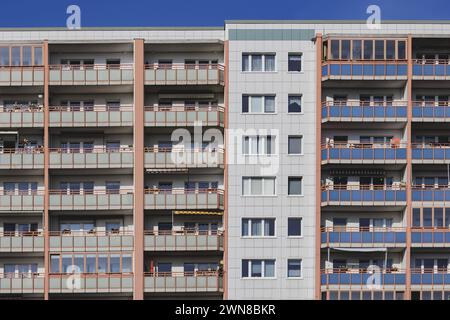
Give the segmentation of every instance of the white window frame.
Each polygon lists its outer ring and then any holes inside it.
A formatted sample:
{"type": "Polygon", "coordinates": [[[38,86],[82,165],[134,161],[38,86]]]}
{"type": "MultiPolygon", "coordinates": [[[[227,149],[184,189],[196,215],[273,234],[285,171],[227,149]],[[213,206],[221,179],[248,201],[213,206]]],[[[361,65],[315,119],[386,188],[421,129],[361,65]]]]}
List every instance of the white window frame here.
{"type": "Polygon", "coordinates": [[[289,52],[288,55],[288,62],[287,69],[288,73],[300,74],[304,72],[303,70],[304,66],[304,54],[301,52],[289,52]],[[289,68],[289,57],[291,56],[300,56],[300,71],[290,71],[289,68]]]}
{"type": "Polygon", "coordinates": [[[303,259],[299,258],[288,258],[286,261],[286,278],[289,279],[303,279],[303,259]],[[300,261],[300,276],[289,276],[289,261],[291,261],[294,260],[300,261]]]}
{"type": "Polygon", "coordinates": [[[303,94],[288,94],[287,109],[287,113],[290,114],[295,114],[300,115],[304,114],[303,99],[303,94]],[[301,111],[297,112],[293,112],[289,111],[289,106],[290,98],[293,97],[300,97],[300,105],[301,111]]]}
{"type": "Polygon", "coordinates": [[[241,238],[276,238],[276,218],[251,218],[243,217],[241,220],[241,238]],[[252,235],[252,225],[254,220],[260,220],[261,222],[261,227],[262,235],[252,235]],[[265,235],[264,232],[265,228],[266,220],[273,220],[274,228],[274,235],[265,235]],[[246,235],[242,235],[244,220],[248,220],[248,234],[246,235]]]}
{"type": "Polygon", "coordinates": [[[304,136],[301,134],[297,135],[288,135],[288,142],[287,147],[288,145],[287,155],[290,156],[303,156],[304,154],[304,136]],[[301,140],[300,146],[301,152],[302,153],[289,153],[289,139],[291,138],[300,138],[301,140]]]}
{"type": "Polygon", "coordinates": [[[304,236],[303,227],[304,229],[303,217],[296,217],[290,216],[288,217],[287,218],[287,233],[286,233],[288,238],[303,238],[304,236]],[[300,219],[300,235],[289,235],[289,219],[300,219]]]}
{"type": "Polygon", "coordinates": [[[242,154],[248,156],[268,156],[275,155],[276,137],[275,135],[253,135],[251,136],[243,136],[243,143],[242,154]],[[268,137],[271,137],[271,153],[268,153],[267,146],[268,137]],[[249,152],[246,154],[246,149],[247,139],[248,141],[248,148],[249,152]],[[255,138],[256,140],[256,151],[253,150],[253,146],[255,146],[255,138]]]}
{"type": "Polygon", "coordinates": [[[248,112],[244,112],[242,109],[242,105],[241,108],[241,114],[248,115],[246,114],[261,115],[273,115],[277,113],[277,98],[275,94],[243,94],[242,97],[242,103],[245,97],[249,98],[248,99],[248,112]],[[252,109],[252,98],[256,98],[254,97],[261,97],[262,99],[262,111],[260,112],[253,112],[252,109]],[[267,112],[265,111],[266,107],[266,100],[269,96],[274,98],[274,111],[272,112],[267,112]]]}
{"type": "Polygon", "coordinates": [[[287,193],[289,197],[303,197],[304,195],[304,177],[302,176],[289,176],[288,179],[288,188],[287,193]],[[289,191],[289,183],[291,179],[300,179],[301,187],[301,193],[299,194],[290,194],[289,191]]]}
{"type": "MultiPolygon", "coordinates": [[[[277,271],[276,266],[277,266],[276,259],[241,259],[243,260],[247,260],[248,264],[248,276],[246,277],[242,276],[243,270],[241,270],[241,279],[276,279],[277,275],[277,271]],[[252,263],[255,261],[261,261],[261,277],[252,277],[251,275],[252,271],[251,273],[252,263]],[[266,277],[265,274],[265,267],[266,261],[273,261],[274,265],[274,275],[271,277],[266,277]]],[[[241,264],[241,269],[242,267],[242,262],[241,264]]]]}
{"type": "Polygon", "coordinates": [[[253,73],[264,72],[270,72],[272,73],[277,72],[277,64],[276,53],[266,52],[265,53],[255,52],[250,53],[248,52],[243,52],[241,56],[241,72],[253,73]],[[254,55],[261,55],[262,57],[262,70],[258,70],[256,71],[252,70],[252,60],[254,55]],[[274,56],[274,70],[272,70],[266,71],[266,56],[274,56]],[[248,62],[249,70],[244,70],[242,69],[244,56],[248,56],[248,62]]]}
{"type": "Polygon", "coordinates": [[[277,190],[276,181],[277,181],[276,177],[269,177],[249,176],[245,176],[243,177],[242,178],[242,191],[241,195],[245,197],[272,197],[277,196],[277,190]],[[252,180],[254,179],[261,180],[261,188],[262,194],[252,194],[251,186],[252,184],[252,180]],[[274,186],[274,193],[272,194],[265,194],[264,191],[264,182],[267,180],[273,180],[274,186]],[[245,194],[244,184],[244,180],[248,180],[249,182],[249,194],[245,194]]]}

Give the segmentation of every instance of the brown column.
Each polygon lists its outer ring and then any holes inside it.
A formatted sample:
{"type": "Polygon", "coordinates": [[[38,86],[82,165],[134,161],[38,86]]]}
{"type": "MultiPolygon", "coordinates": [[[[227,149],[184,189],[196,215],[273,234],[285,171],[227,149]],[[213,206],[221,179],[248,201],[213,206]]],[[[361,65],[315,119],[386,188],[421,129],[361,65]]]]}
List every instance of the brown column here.
{"type": "Polygon", "coordinates": [[[229,42],[228,40],[224,42],[224,62],[225,66],[224,75],[224,81],[225,85],[224,92],[224,108],[225,106],[224,115],[224,144],[225,148],[224,153],[224,214],[223,218],[224,230],[224,254],[223,258],[224,262],[223,281],[224,299],[228,299],[228,163],[227,159],[228,151],[228,144],[227,133],[228,128],[229,96],[228,98],[229,90],[229,73],[228,69],[229,65],[229,42]]]}
{"type": "Polygon", "coordinates": [[[321,252],[321,227],[320,229],[321,221],[321,122],[322,90],[322,78],[321,74],[322,56],[322,34],[319,32],[316,36],[315,46],[316,44],[316,222],[316,233],[315,237],[316,241],[315,274],[315,300],[321,300],[321,272],[320,268],[321,252]]]}
{"type": "Polygon", "coordinates": [[[407,200],[406,215],[406,248],[405,255],[406,277],[406,282],[405,299],[411,299],[411,270],[410,266],[411,246],[411,232],[412,210],[412,148],[411,144],[412,130],[411,126],[412,124],[412,71],[413,67],[412,60],[412,36],[409,34],[407,42],[408,75],[407,82],[407,100],[408,105],[407,112],[407,125],[406,129],[407,147],[406,183],[407,200]]]}
{"type": "Polygon", "coordinates": [[[144,39],[135,39],[134,42],[134,130],[134,208],[133,216],[134,220],[134,300],[143,300],[144,290],[144,198],[144,39]]]}
{"type": "Polygon", "coordinates": [[[44,81],[44,93],[43,97],[44,117],[44,193],[44,214],[43,219],[44,241],[44,266],[45,270],[44,291],[44,299],[49,300],[49,269],[50,265],[49,260],[49,191],[50,187],[49,174],[49,57],[48,42],[46,39],[43,44],[44,81]]]}

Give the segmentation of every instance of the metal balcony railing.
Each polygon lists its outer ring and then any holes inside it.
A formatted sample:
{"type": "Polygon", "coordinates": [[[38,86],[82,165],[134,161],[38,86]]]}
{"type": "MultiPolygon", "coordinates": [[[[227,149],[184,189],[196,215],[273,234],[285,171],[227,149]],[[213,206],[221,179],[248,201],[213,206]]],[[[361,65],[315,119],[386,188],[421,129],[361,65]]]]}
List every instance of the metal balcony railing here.
{"type": "Polygon", "coordinates": [[[50,76],[49,85],[109,85],[132,84],[134,79],[133,70],[133,64],[108,65],[104,64],[97,64],[93,65],[50,65],[50,76]]]}
{"type": "Polygon", "coordinates": [[[0,168],[5,169],[40,169],[44,168],[44,147],[26,147],[24,148],[0,148],[0,168]]]}
{"type": "Polygon", "coordinates": [[[185,230],[159,231],[144,231],[144,245],[146,251],[219,251],[223,250],[223,232],[219,231],[211,232],[213,231],[204,231],[184,229],[185,230]]]}
{"type": "Polygon", "coordinates": [[[16,231],[14,232],[0,232],[0,252],[44,252],[44,236],[42,232],[36,231],[24,231],[20,232],[16,231]]]}
{"type": "Polygon", "coordinates": [[[356,61],[329,60],[322,63],[322,80],[332,79],[341,80],[339,79],[352,80],[403,80],[407,78],[407,60],[376,60],[364,61],[362,60],[356,61]]]}
{"type": "Polygon", "coordinates": [[[322,204],[338,204],[343,205],[347,204],[352,205],[406,205],[406,188],[403,183],[402,185],[395,185],[391,186],[385,185],[332,185],[322,186],[322,204]]]}
{"type": "Polygon", "coordinates": [[[133,292],[133,273],[85,273],[77,274],[55,273],[50,273],[49,278],[49,292],[52,293],[129,293],[133,292]],[[77,279],[72,282],[71,279],[77,279]]]}
{"type": "Polygon", "coordinates": [[[448,185],[412,185],[412,201],[433,202],[443,202],[450,201],[450,189],[448,185]]]}
{"type": "Polygon", "coordinates": [[[49,127],[114,127],[133,126],[133,107],[129,106],[111,107],[98,107],[100,106],[85,107],[49,106],[49,127]]]}
{"type": "Polygon", "coordinates": [[[44,66],[0,66],[0,86],[40,86],[44,84],[44,66]]]}
{"type": "Polygon", "coordinates": [[[436,162],[441,163],[445,162],[450,161],[450,144],[446,143],[421,143],[415,144],[415,142],[412,146],[412,158],[414,162],[419,163],[434,163],[436,162]]]}
{"type": "Polygon", "coordinates": [[[224,107],[216,105],[203,108],[184,106],[185,107],[165,106],[159,105],[161,106],[145,106],[145,126],[154,127],[188,126],[193,126],[197,123],[203,126],[224,126],[224,107]]]}
{"type": "Polygon", "coordinates": [[[44,119],[43,107],[38,105],[15,105],[17,106],[5,107],[0,109],[0,126],[7,128],[36,127],[43,127],[44,119]]]}
{"type": "Polygon", "coordinates": [[[169,148],[147,147],[145,150],[145,168],[198,168],[219,167],[224,165],[224,149],[222,148],[189,149],[179,148],[169,148]]]}
{"type": "Polygon", "coordinates": [[[359,101],[357,102],[324,102],[322,105],[322,121],[333,121],[366,122],[364,121],[373,122],[377,121],[382,122],[406,122],[407,118],[407,107],[408,105],[407,101],[397,101],[382,103],[371,103],[364,101],[359,101]]]}
{"type": "Polygon", "coordinates": [[[337,163],[405,163],[407,152],[406,143],[397,143],[384,144],[366,143],[329,143],[325,145],[322,145],[321,158],[322,156],[322,162],[337,163]]]}
{"type": "Polygon", "coordinates": [[[97,147],[86,149],[88,148],[50,148],[50,168],[57,168],[61,169],[68,168],[133,168],[134,158],[133,147],[125,147],[113,148],[101,147],[95,146],[97,147]]]}
{"type": "Polygon", "coordinates": [[[216,292],[218,293],[223,291],[223,276],[221,272],[215,271],[198,271],[196,272],[154,272],[144,273],[144,287],[145,292],[216,292]]]}
{"type": "Polygon", "coordinates": [[[217,189],[192,189],[183,190],[185,189],[175,190],[145,189],[145,208],[148,209],[223,209],[224,199],[224,194],[223,190],[217,189]]]}
{"type": "MultiPolygon", "coordinates": [[[[369,273],[367,269],[337,268],[335,269],[329,269],[321,270],[321,286],[328,286],[357,286],[364,287],[370,284],[375,285],[375,282],[370,280],[376,276],[373,271],[369,273]]],[[[406,275],[405,271],[394,268],[388,269],[381,269],[378,274],[380,282],[378,284],[383,287],[390,286],[403,286],[406,282],[406,275]]]]}
{"type": "Polygon", "coordinates": [[[44,293],[44,280],[45,282],[44,274],[36,273],[2,273],[0,276],[0,294],[29,294],[44,293]]]}
{"type": "Polygon", "coordinates": [[[353,247],[382,246],[394,247],[398,246],[403,247],[406,243],[406,228],[402,227],[388,227],[384,228],[380,227],[321,227],[321,243],[328,246],[349,246],[353,247]]]}
{"type": "Polygon", "coordinates": [[[145,65],[145,84],[148,85],[224,85],[224,74],[225,66],[221,64],[208,64],[192,65],[180,63],[168,64],[161,64],[155,63],[151,64],[145,65]]]}
{"type": "Polygon", "coordinates": [[[413,62],[413,78],[418,80],[422,79],[431,80],[435,79],[438,80],[444,79],[450,75],[450,67],[449,60],[441,59],[418,59],[413,62]]]}
{"type": "Polygon", "coordinates": [[[448,101],[440,101],[437,103],[434,101],[413,101],[412,112],[413,121],[418,122],[444,122],[449,121],[450,117],[450,106],[448,101]]]}
{"type": "Polygon", "coordinates": [[[450,228],[442,227],[412,227],[411,232],[411,238],[412,246],[419,247],[441,247],[450,246],[450,228]]]}
{"type": "Polygon", "coordinates": [[[0,190],[0,210],[9,211],[40,211],[44,209],[44,190],[31,190],[33,191],[25,190],[0,190]]]}
{"type": "Polygon", "coordinates": [[[446,268],[411,268],[411,285],[420,285],[439,286],[443,286],[450,285],[450,270],[446,268]]]}

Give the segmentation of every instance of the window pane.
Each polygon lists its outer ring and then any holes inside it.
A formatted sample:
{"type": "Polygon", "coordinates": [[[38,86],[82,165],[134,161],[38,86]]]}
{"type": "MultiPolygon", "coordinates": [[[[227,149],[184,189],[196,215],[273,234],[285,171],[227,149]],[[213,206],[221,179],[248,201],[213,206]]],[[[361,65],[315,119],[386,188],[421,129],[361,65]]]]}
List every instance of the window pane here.
{"type": "Polygon", "coordinates": [[[274,236],[275,234],[274,228],[275,226],[275,219],[265,219],[264,224],[264,236],[274,236]]]}
{"type": "Polygon", "coordinates": [[[262,193],[262,179],[258,178],[252,178],[251,181],[251,194],[254,195],[261,195],[262,193]]]}
{"type": "Polygon", "coordinates": [[[289,96],[288,99],[288,112],[292,112],[293,113],[297,112],[301,112],[301,101],[302,97],[300,96],[289,96]]]}
{"type": "Polygon", "coordinates": [[[11,61],[13,66],[20,66],[21,64],[20,58],[20,54],[21,48],[19,47],[12,47],[11,50],[11,54],[12,56],[11,61]]]}
{"type": "Polygon", "coordinates": [[[252,71],[262,71],[262,55],[252,55],[252,71]]]}
{"type": "Polygon", "coordinates": [[[265,71],[275,71],[275,55],[265,55],[265,71]]]}
{"type": "Polygon", "coordinates": [[[275,275],[275,262],[272,260],[265,260],[264,273],[264,277],[274,277],[275,275]]]}
{"type": "Polygon", "coordinates": [[[110,272],[115,273],[119,273],[120,271],[120,256],[118,255],[111,255],[110,260],[110,272]]]}
{"type": "Polygon", "coordinates": [[[34,50],[34,65],[43,65],[43,57],[42,52],[43,52],[41,47],[35,47],[34,50]]]}
{"type": "Polygon", "coordinates": [[[86,258],[86,272],[89,273],[96,273],[96,256],[94,255],[88,255],[86,258]]]}
{"type": "Polygon", "coordinates": [[[242,57],[242,71],[250,71],[249,55],[247,54],[243,54],[242,57]]]}
{"type": "Polygon", "coordinates": [[[107,265],[108,261],[108,260],[107,256],[104,256],[102,255],[98,257],[98,272],[101,273],[107,273],[108,271],[107,265]]]}
{"type": "Polygon", "coordinates": [[[288,181],[289,185],[288,186],[288,194],[291,195],[301,195],[302,193],[302,178],[289,178],[288,181]]]}
{"type": "Polygon", "coordinates": [[[252,228],[252,236],[262,236],[262,220],[260,219],[252,219],[252,224],[251,222],[252,228]]]}
{"type": "Polygon", "coordinates": [[[350,57],[350,40],[342,40],[341,43],[341,59],[344,60],[348,60],[350,57]]]}
{"type": "Polygon", "coordinates": [[[31,47],[29,46],[26,46],[22,47],[22,65],[27,66],[28,66],[32,64],[31,47]]]}
{"type": "Polygon", "coordinates": [[[373,40],[364,40],[364,59],[367,60],[372,60],[373,58],[373,40]]]}
{"type": "Polygon", "coordinates": [[[263,97],[261,96],[252,96],[251,99],[251,112],[254,113],[261,113],[263,112],[262,105],[263,101],[263,97]]]}
{"type": "Polygon", "coordinates": [[[250,190],[251,184],[250,186],[251,179],[249,178],[243,178],[243,195],[250,195],[251,193],[251,188],[250,190]]]}
{"type": "Polygon", "coordinates": [[[260,260],[252,260],[251,263],[251,277],[262,277],[262,261],[260,260]]]}
{"type": "Polygon", "coordinates": [[[398,49],[397,58],[401,60],[406,59],[406,42],[404,41],[398,41],[398,49]]]}
{"type": "Polygon", "coordinates": [[[248,277],[249,275],[248,265],[249,261],[247,260],[242,260],[242,277],[248,277]]]}
{"type": "Polygon", "coordinates": [[[301,72],[301,65],[302,55],[300,54],[290,54],[288,57],[288,71],[291,72],[301,72]]]}
{"type": "Polygon", "coordinates": [[[423,227],[431,227],[432,225],[432,209],[430,208],[423,208],[423,227]]]}
{"type": "Polygon", "coordinates": [[[0,50],[0,65],[7,66],[11,65],[10,64],[10,55],[9,57],[10,52],[9,47],[1,47],[0,50]]]}
{"type": "Polygon", "coordinates": [[[288,277],[301,277],[301,260],[288,260],[288,277]]]}
{"type": "Polygon", "coordinates": [[[288,218],[288,236],[301,236],[301,218],[288,218]]]}
{"type": "Polygon", "coordinates": [[[60,258],[59,260],[59,255],[51,255],[50,259],[51,267],[51,272],[54,273],[60,273],[59,264],[60,258]]]}
{"type": "Polygon", "coordinates": [[[395,58],[395,40],[387,40],[386,43],[386,59],[390,60],[394,60],[395,58]]]}
{"type": "Polygon", "coordinates": [[[376,40],[375,43],[375,59],[380,60],[381,58],[381,60],[385,58],[384,49],[384,40],[376,40]]]}
{"type": "Polygon", "coordinates": [[[358,60],[362,59],[362,41],[360,40],[353,40],[352,57],[353,60],[358,60]]]}
{"type": "Polygon", "coordinates": [[[265,108],[264,112],[267,113],[274,113],[275,111],[275,97],[273,96],[265,96],[265,108]]]}
{"type": "Polygon", "coordinates": [[[131,256],[130,256],[127,255],[122,257],[122,272],[132,272],[132,261],[131,256]]]}
{"type": "Polygon", "coordinates": [[[331,40],[331,59],[339,59],[339,40],[331,40]]]}
{"type": "Polygon", "coordinates": [[[243,219],[242,222],[242,236],[248,236],[249,234],[249,219],[243,219]]]}
{"type": "Polygon", "coordinates": [[[302,152],[302,137],[288,137],[288,154],[301,154],[302,152]]]}
{"type": "Polygon", "coordinates": [[[267,195],[274,195],[275,193],[275,179],[273,178],[264,178],[264,194],[267,195]]]}
{"type": "Polygon", "coordinates": [[[245,96],[245,94],[242,98],[242,112],[244,113],[248,113],[249,111],[249,96],[245,96]]]}

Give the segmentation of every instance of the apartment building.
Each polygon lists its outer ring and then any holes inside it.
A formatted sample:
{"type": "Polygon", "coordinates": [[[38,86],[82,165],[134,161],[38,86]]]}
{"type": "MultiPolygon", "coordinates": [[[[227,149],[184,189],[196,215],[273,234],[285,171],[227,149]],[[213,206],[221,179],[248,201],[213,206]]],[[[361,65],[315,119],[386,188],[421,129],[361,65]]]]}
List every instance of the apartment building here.
{"type": "Polygon", "coordinates": [[[55,299],[317,299],[329,300],[391,299],[449,299],[450,190],[449,186],[450,136],[448,132],[450,64],[450,25],[444,22],[384,22],[379,30],[370,28],[363,22],[297,21],[226,21],[224,27],[213,28],[33,29],[0,29],[0,298],[55,299]]]}

